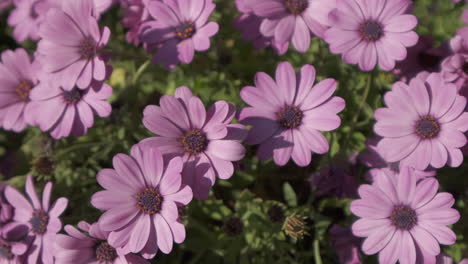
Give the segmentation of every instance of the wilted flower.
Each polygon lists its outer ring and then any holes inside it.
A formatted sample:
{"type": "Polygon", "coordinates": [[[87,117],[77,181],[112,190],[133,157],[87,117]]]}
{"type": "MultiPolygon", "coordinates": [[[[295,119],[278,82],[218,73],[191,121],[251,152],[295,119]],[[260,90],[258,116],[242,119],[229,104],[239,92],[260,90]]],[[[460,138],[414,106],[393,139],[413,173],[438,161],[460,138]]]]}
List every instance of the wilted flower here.
{"type": "Polygon", "coordinates": [[[352,234],[351,229],[342,227],[335,224],[330,228],[329,233],[331,242],[336,251],[339,261],[339,263],[344,264],[361,264],[361,259],[359,254],[359,250],[360,240],[352,234]]]}
{"type": "Polygon", "coordinates": [[[292,215],[288,217],[287,217],[283,226],[283,229],[287,235],[291,236],[291,237],[296,239],[300,239],[307,235],[308,235],[307,217],[299,215],[292,215]]]}
{"type": "Polygon", "coordinates": [[[235,236],[239,235],[243,232],[244,228],[244,225],[241,219],[237,217],[234,216],[227,219],[224,224],[224,230],[226,233],[227,234],[231,236],[235,236]]]}

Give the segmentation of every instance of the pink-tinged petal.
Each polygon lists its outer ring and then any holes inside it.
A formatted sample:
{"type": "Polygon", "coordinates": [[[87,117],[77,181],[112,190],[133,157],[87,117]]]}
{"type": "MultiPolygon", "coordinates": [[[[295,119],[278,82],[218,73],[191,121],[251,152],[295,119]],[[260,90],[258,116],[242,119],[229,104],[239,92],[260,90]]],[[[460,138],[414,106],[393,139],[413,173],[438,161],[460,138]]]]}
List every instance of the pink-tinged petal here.
{"type": "Polygon", "coordinates": [[[129,177],[121,177],[115,170],[111,169],[104,169],[98,172],[97,179],[98,183],[105,189],[117,192],[121,192],[129,194],[134,194],[139,190],[140,186],[136,187],[130,183],[129,177]]]}
{"type": "Polygon", "coordinates": [[[364,56],[361,56],[359,63],[359,67],[364,71],[368,71],[372,70],[375,66],[377,62],[377,53],[376,48],[374,43],[366,43],[364,49],[364,56]]]}
{"type": "Polygon", "coordinates": [[[349,50],[357,46],[362,40],[358,32],[353,31],[344,30],[334,27],[327,30],[324,34],[324,39],[330,46],[330,51],[334,54],[344,53],[349,50]]]}
{"type": "Polygon", "coordinates": [[[160,152],[157,148],[151,148],[143,152],[143,160],[144,164],[142,168],[143,173],[146,180],[151,186],[157,186],[162,176],[164,167],[163,158],[160,152]]]}
{"type": "Polygon", "coordinates": [[[309,29],[304,21],[301,16],[297,16],[295,21],[295,25],[294,32],[292,36],[292,42],[297,51],[301,52],[305,52],[309,49],[310,45],[310,40],[311,38],[309,29]]]}
{"type": "Polygon", "coordinates": [[[360,196],[363,200],[370,201],[382,207],[385,207],[385,210],[389,210],[393,207],[393,203],[392,202],[383,191],[378,188],[375,187],[370,185],[364,184],[359,187],[358,192],[360,196]]]}
{"type": "Polygon", "coordinates": [[[218,24],[214,22],[209,22],[209,23],[200,29],[198,29],[196,34],[192,37],[195,50],[200,51],[205,51],[209,49],[210,47],[210,42],[209,37],[213,36],[218,32],[219,28],[218,24]]]}
{"type": "MultiPolygon", "coordinates": [[[[125,246],[128,242],[131,234],[136,224],[136,221],[133,221],[121,229],[116,231],[110,232],[108,239],[109,244],[115,248],[121,247],[125,246]]],[[[103,228],[103,223],[99,221],[98,223],[101,230],[105,231],[106,232],[103,228]]]]}
{"type": "Polygon", "coordinates": [[[327,27],[325,26],[316,19],[311,13],[307,12],[302,14],[302,17],[307,26],[312,33],[321,38],[325,37],[324,36],[324,34],[327,29],[327,27]]]}
{"type": "Polygon", "coordinates": [[[49,182],[45,185],[43,192],[42,201],[42,207],[44,211],[48,211],[49,209],[50,204],[50,200],[52,188],[52,184],[53,183],[49,182]]]}
{"type": "Polygon", "coordinates": [[[419,144],[420,140],[416,135],[408,135],[408,136],[397,138],[385,138],[380,141],[377,146],[379,152],[384,158],[388,162],[396,162],[401,160],[405,158],[413,152],[419,144]]]}
{"type": "Polygon", "coordinates": [[[398,40],[399,35],[394,37],[393,38],[388,35],[387,35],[380,39],[381,45],[381,47],[385,50],[383,50],[389,58],[389,59],[396,60],[401,61],[399,60],[404,60],[407,56],[407,50],[405,46],[399,41],[398,40]]]}
{"type": "Polygon", "coordinates": [[[174,240],[174,242],[179,244],[183,242],[185,240],[186,234],[185,228],[183,224],[179,221],[176,221],[169,223],[172,233],[174,240]]]}
{"type": "Polygon", "coordinates": [[[280,128],[277,118],[273,112],[265,112],[256,108],[248,107],[242,109],[240,113],[240,119],[241,123],[245,125],[249,125],[253,126],[249,131],[246,141],[247,144],[258,144],[264,141],[269,138],[277,132],[280,128]]]}
{"type": "Polygon", "coordinates": [[[205,106],[204,106],[202,101],[197,97],[192,97],[189,102],[188,109],[188,111],[192,125],[193,128],[196,128],[200,129],[205,125],[206,117],[206,111],[205,106]]]}
{"type": "Polygon", "coordinates": [[[413,78],[410,83],[410,89],[408,89],[408,91],[412,98],[418,100],[414,100],[414,105],[416,109],[420,116],[424,116],[428,114],[430,107],[430,98],[426,87],[422,80],[421,80],[417,78],[413,78]]]}
{"type": "Polygon", "coordinates": [[[403,167],[397,177],[397,191],[398,197],[400,202],[404,204],[410,204],[413,200],[415,194],[416,186],[416,181],[417,181],[416,177],[410,167],[403,167]]]}
{"type": "Polygon", "coordinates": [[[396,62],[392,55],[387,52],[386,45],[387,43],[381,40],[375,42],[377,53],[378,60],[378,64],[381,69],[385,71],[390,71],[394,69],[396,64],[396,62]]]}
{"type": "Polygon", "coordinates": [[[293,147],[292,154],[292,158],[295,163],[299,166],[304,167],[309,165],[311,161],[311,152],[309,148],[307,146],[308,139],[299,131],[295,131],[293,134],[293,140],[295,143],[293,147]]]}
{"type": "Polygon", "coordinates": [[[283,106],[284,102],[279,89],[280,89],[275,81],[267,74],[263,72],[258,72],[255,76],[255,81],[254,79],[255,85],[256,87],[261,89],[264,93],[264,96],[267,96],[269,102],[273,105],[278,108],[283,106]]]}
{"type": "Polygon", "coordinates": [[[428,83],[430,87],[432,102],[430,112],[431,115],[438,119],[447,113],[447,112],[453,104],[456,98],[457,94],[457,89],[455,85],[445,83],[440,74],[434,73],[427,78],[426,83],[428,83]]]}
{"type": "Polygon", "coordinates": [[[329,145],[327,140],[325,136],[318,131],[314,129],[307,126],[300,126],[299,128],[299,132],[302,133],[303,137],[307,139],[307,141],[305,142],[312,152],[319,154],[323,154],[328,152],[329,150],[329,145]]]}
{"type": "Polygon", "coordinates": [[[427,178],[422,181],[418,183],[414,196],[414,197],[410,204],[412,208],[418,209],[419,208],[424,206],[433,199],[437,192],[439,185],[437,180],[433,178],[427,178]]]}
{"type": "Polygon", "coordinates": [[[142,214],[136,221],[136,225],[131,235],[130,236],[129,244],[129,248],[132,252],[137,253],[141,251],[146,244],[150,233],[151,221],[151,216],[147,214],[142,214]]]}
{"type": "Polygon", "coordinates": [[[257,2],[253,2],[251,7],[253,12],[256,15],[260,17],[276,17],[278,16],[286,13],[286,9],[284,5],[284,4],[279,1],[255,1],[257,2]]]}
{"type": "Polygon", "coordinates": [[[281,133],[282,138],[285,142],[292,143],[292,144],[293,145],[280,148],[274,148],[273,151],[273,158],[276,164],[280,166],[284,166],[288,162],[291,157],[294,143],[293,138],[293,131],[291,130],[287,130],[281,133]]]}
{"type": "Polygon", "coordinates": [[[142,173],[139,166],[133,158],[127,155],[123,154],[117,154],[113,159],[113,166],[120,177],[118,178],[128,178],[128,183],[131,184],[134,189],[138,189],[145,185],[142,173]]]}
{"type": "Polygon", "coordinates": [[[91,83],[93,74],[93,65],[92,61],[88,61],[86,64],[86,65],[82,70],[78,76],[77,83],[76,81],[76,86],[81,89],[85,89],[89,87],[91,83]]]}
{"type": "Polygon", "coordinates": [[[449,149],[452,148],[460,148],[466,145],[467,141],[466,136],[461,132],[455,129],[447,128],[442,127],[442,128],[439,134],[438,139],[445,147],[449,149]]]}
{"type": "Polygon", "coordinates": [[[418,225],[415,225],[410,231],[411,234],[413,238],[420,248],[421,248],[428,253],[434,256],[438,255],[440,252],[440,247],[438,242],[437,241],[429,232],[422,228],[418,225]]]}
{"type": "Polygon", "coordinates": [[[173,242],[173,238],[171,230],[165,219],[160,215],[155,213],[154,217],[154,221],[157,237],[157,243],[160,249],[163,253],[167,254],[172,250],[173,242]]]}
{"type": "Polygon", "coordinates": [[[156,19],[161,22],[166,24],[169,26],[175,27],[179,25],[180,22],[178,17],[174,11],[170,8],[163,2],[157,1],[150,1],[148,4],[148,10],[151,15],[156,19]]]}
{"type": "Polygon", "coordinates": [[[450,208],[446,208],[438,209],[438,211],[432,212],[428,212],[426,208],[430,206],[430,202],[427,207],[425,207],[421,208],[421,212],[423,210],[425,211],[418,214],[418,220],[423,221],[431,222],[432,223],[442,225],[450,225],[456,223],[460,218],[460,214],[457,210],[450,208]]]}
{"type": "Polygon", "coordinates": [[[33,211],[33,208],[26,198],[20,193],[17,190],[10,186],[6,186],[4,193],[5,197],[11,205],[17,209],[21,209],[29,211],[33,211]]]}
{"type": "Polygon", "coordinates": [[[277,26],[280,21],[280,19],[275,19],[271,20],[267,19],[264,19],[261,24],[259,29],[262,35],[263,35],[266,37],[273,37],[275,33],[275,30],[277,26]]]}
{"type": "Polygon", "coordinates": [[[109,210],[120,205],[128,202],[134,198],[132,197],[128,194],[123,194],[119,192],[115,192],[107,190],[103,190],[105,191],[99,191],[92,195],[91,200],[91,204],[95,207],[101,210],[109,210]]]}
{"type": "Polygon", "coordinates": [[[355,236],[362,237],[367,237],[376,232],[383,226],[390,226],[391,224],[390,220],[385,218],[383,219],[370,219],[362,218],[358,220],[352,225],[352,231],[355,236]]]}
{"type": "Polygon", "coordinates": [[[396,120],[384,120],[386,121],[377,122],[374,126],[374,132],[381,137],[398,138],[402,137],[407,136],[414,133],[414,126],[411,124],[404,122],[396,122],[396,120]],[[393,121],[395,122],[390,122],[393,121]]]}
{"type": "Polygon", "coordinates": [[[208,144],[206,152],[219,158],[230,161],[236,161],[240,160],[244,157],[245,153],[245,149],[239,141],[233,140],[211,140],[208,144]]]}
{"type": "Polygon", "coordinates": [[[385,225],[380,228],[375,232],[371,234],[368,238],[364,240],[362,247],[363,252],[369,255],[375,254],[376,253],[380,251],[387,246],[390,241],[393,237],[396,231],[395,227],[389,225],[385,225]]]}
{"type": "Polygon", "coordinates": [[[118,207],[115,207],[103,213],[100,218],[99,221],[100,226],[103,231],[114,231],[119,229],[134,221],[138,214],[139,216],[139,211],[134,202],[127,202],[126,204],[122,204],[118,207]]]}
{"type": "Polygon", "coordinates": [[[387,2],[387,5],[383,12],[380,14],[380,18],[382,21],[386,22],[390,19],[398,15],[405,13],[408,9],[412,2],[407,0],[397,0],[395,1],[387,2]]]}
{"type": "Polygon", "coordinates": [[[194,47],[193,40],[191,39],[186,39],[177,44],[178,56],[178,57],[182,63],[188,64],[193,60],[194,54],[194,47]]]}
{"type": "Polygon", "coordinates": [[[159,107],[152,105],[150,105],[145,108],[144,113],[143,123],[145,127],[154,133],[165,137],[174,138],[178,138],[182,136],[182,131],[175,126],[171,121],[167,119],[159,107]]]}
{"type": "Polygon", "coordinates": [[[215,171],[217,176],[221,179],[228,179],[233,175],[234,171],[234,167],[231,161],[222,159],[217,157],[213,155],[211,155],[207,157],[210,161],[212,166],[215,171]]]}
{"type": "MultiPolygon", "coordinates": [[[[438,120],[442,123],[448,123],[457,119],[459,119],[464,116],[466,116],[466,113],[464,113],[464,110],[466,106],[467,100],[466,98],[461,96],[457,96],[452,106],[446,114],[438,120]]],[[[455,127],[457,127],[458,129],[458,120],[454,122],[455,127]]],[[[462,128],[459,128],[460,131],[467,131],[462,128]]]]}
{"type": "Polygon", "coordinates": [[[85,127],[89,128],[92,127],[92,126],[94,122],[94,116],[93,112],[88,104],[83,101],[80,101],[80,102],[76,104],[76,106],[79,118],[85,127]]]}
{"type": "Polygon", "coordinates": [[[464,132],[468,131],[468,112],[464,112],[455,120],[454,120],[448,124],[452,127],[460,131],[464,132]]]}
{"type": "Polygon", "coordinates": [[[328,18],[330,22],[334,27],[332,28],[346,29],[344,30],[351,31],[356,31],[360,26],[361,21],[357,17],[350,14],[348,14],[344,13],[341,9],[335,8],[328,14],[328,18]]]}
{"type": "Polygon", "coordinates": [[[106,77],[106,67],[105,62],[101,59],[97,57],[95,57],[93,63],[94,63],[93,76],[95,80],[100,81],[104,81],[106,77]]]}
{"type": "Polygon", "coordinates": [[[401,241],[404,231],[398,230],[394,233],[394,234],[392,238],[384,248],[380,251],[379,256],[379,263],[396,263],[400,256],[401,245],[401,241]]]}
{"type": "Polygon", "coordinates": [[[266,161],[271,158],[274,154],[275,149],[277,151],[283,149],[289,148],[291,149],[287,151],[292,151],[293,143],[290,141],[286,141],[284,137],[282,136],[277,136],[268,139],[261,143],[257,151],[257,155],[260,160],[262,161],[266,161]]]}
{"type": "Polygon", "coordinates": [[[181,179],[182,163],[182,159],[179,157],[172,159],[169,163],[167,168],[160,182],[160,191],[162,195],[167,195],[172,194],[180,190],[181,186],[182,178],[181,179]]]}
{"type": "Polygon", "coordinates": [[[265,100],[265,96],[269,96],[267,95],[266,95],[264,90],[256,87],[250,86],[246,86],[241,90],[240,95],[241,97],[244,101],[245,102],[251,106],[261,109],[262,111],[277,112],[279,109],[276,103],[269,100],[265,100]]]}
{"type": "Polygon", "coordinates": [[[421,222],[417,224],[423,229],[430,233],[438,242],[439,243],[445,245],[451,245],[455,243],[457,238],[455,233],[449,228],[443,225],[437,224],[432,223],[427,221],[421,221],[421,222]]]}
{"type": "Polygon", "coordinates": [[[374,184],[382,190],[382,192],[386,194],[387,198],[391,200],[392,204],[397,204],[400,202],[398,197],[397,188],[396,176],[392,174],[388,174],[388,172],[386,171],[381,170],[382,174],[378,176],[378,177],[374,179],[374,184]]]}
{"type": "Polygon", "coordinates": [[[281,95],[283,104],[291,105],[293,103],[296,93],[296,76],[294,70],[292,66],[289,62],[281,62],[278,66],[276,70],[276,81],[281,95]]]}
{"type": "Polygon", "coordinates": [[[73,122],[75,119],[76,110],[75,106],[71,105],[69,105],[65,110],[65,111],[59,123],[53,128],[51,132],[51,136],[56,139],[70,135],[73,126],[73,122]]]}
{"type": "Polygon", "coordinates": [[[438,193],[431,201],[421,208],[419,210],[420,213],[430,212],[433,210],[439,210],[444,208],[448,208],[452,207],[455,201],[454,197],[449,193],[443,192],[445,193],[438,193]]]}
{"type": "Polygon", "coordinates": [[[298,98],[302,100],[301,103],[301,108],[305,110],[312,109],[321,105],[331,98],[337,87],[337,83],[336,80],[330,78],[319,82],[314,86],[312,88],[306,97],[298,98]]]}
{"type": "Polygon", "coordinates": [[[415,243],[409,232],[402,232],[401,235],[401,239],[399,243],[400,245],[400,253],[399,262],[402,264],[411,264],[416,263],[416,258],[417,256],[415,243]]]}
{"type": "Polygon", "coordinates": [[[162,204],[161,210],[160,214],[169,222],[172,221],[176,221],[178,218],[179,217],[178,210],[176,203],[172,201],[166,200],[164,200],[162,204]]]}
{"type": "Polygon", "coordinates": [[[450,167],[458,167],[462,164],[463,160],[463,154],[461,150],[459,149],[453,148],[449,148],[447,149],[449,155],[447,163],[450,167]]]}
{"type": "Polygon", "coordinates": [[[181,99],[185,102],[188,102],[189,100],[193,95],[190,89],[191,88],[189,88],[185,86],[181,86],[177,88],[176,87],[175,93],[175,97],[181,99]]]}
{"type": "Polygon", "coordinates": [[[172,122],[180,128],[184,130],[190,130],[190,123],[189,118],[187,114],[187,111],[181,102],[173,96],[169,95],[163,95],[160,99],[160,112],[156,108],[153,114],[153,107],[149,106],[145,108],[145,116],[160,115],[164,112],[164,116],[169,117],[171,122],[172,122]]]}
{"type": "Polygon", "coordinates": [[[434,168],[441,168],[447,163],[448,159],[448,154],[447,150],[443,144],[438,140],[433,140],[431,141],[432,147],[431,161],[430,165],[434,168]]]}
{"type": "Polygon", "coordinates": [[[386,218],[390,216],[392,212],[392,208],[388,207],[383,207],[370,201],[359,199],[361,200],[354,200],[351,204],[350,208],[353,213],[354,214],[358,216],[363,218],[374,219],[381,219],[386,218]]]}
{"type": "Polygon", "coordinates": [[[213,126],[217,126],[221,123],[223,123],[226,118],[227,117],[230,110],[230,104],[225,101],[218,101],[211,105],[206,114],[206,123],[204,127],[204,130],[210,130],[213,126]]]}
{"type": "Polygon", "coordinates": [[[26,192],[32,203],[34,208],[37,209],[43,209],[41,203],[38,198],[37,192],[36,192],[32,177],[31,175],[28,175],[26,180],[26,184],[25,186],[26,192]]]}
{"type": "Polygon", "coordinates": [[[427,169],[431,161],[432,148],[431,141],[427,140],[421,140],[420,143],[413,152],[400,162],[403,165],[409,166],[422,171],[427,169]]]}
{"type": "Polygon", "coordinates": [[[102,32],[98,45],[102,47],[103,46],[107,44],[110,38],[111,32],[109,28],[108,27],[104,27],[102,30],[102,32]]]}
{"type": "Polygon", "coordinates": [[[290,41],[292,37],[294,32],[295,22],[296,19],[294,15],[288,15],[288,16],[281,18],[281,19],[275,29],[275,33],[274,38],[277,42],[281,43],[288,42],[290,41]]]}
{"type": "Polygon", "coordinates": [[[53,205],[51,207],[49,213],[49,217],[52,218],[57,218],[64,212],[68,205],[68,199],[62,197],[58,199],[57,199],[53,205]]]}
{"type": "Polygon", "coordinates": [[[180,190],[175,193],[167,195],[164,198],[168,200],[176,202],[181,204],[186,205],[191,201],[193,197],[193,193],[190,187],[186,185],[187,186],[183,186],[180,190]]]}
{"type": "Polygon", "coordinates": [[[296,104],[301,104],[304,99],[311,91],[312,90],[316,88],[316,87],[312,88],[315,80],[316,74],[316,72],[314,66],[307,64],[303,66],[302,67],[298,76],[299,84],[296,96],[294,100],[296,104]]]}
{"type": "Polygon", "coordinates": [[[157,240],[156,235],[154,224],[151,224],[150,228],[150,232],[147,243],[140,253],[143,257],[147,259],[151,259],[154,258],[158,250],[157,240]]]}
{"type": "Polygon", "coordinates": [[[417,18],[413,15],[407,14],[403,14],[405,15],[396,16],[392,18],[387,21],[384,27],[384,30],[390,32],[405,32],[410,31],[414,29],[418,23],[418,22],[417,18]]]}

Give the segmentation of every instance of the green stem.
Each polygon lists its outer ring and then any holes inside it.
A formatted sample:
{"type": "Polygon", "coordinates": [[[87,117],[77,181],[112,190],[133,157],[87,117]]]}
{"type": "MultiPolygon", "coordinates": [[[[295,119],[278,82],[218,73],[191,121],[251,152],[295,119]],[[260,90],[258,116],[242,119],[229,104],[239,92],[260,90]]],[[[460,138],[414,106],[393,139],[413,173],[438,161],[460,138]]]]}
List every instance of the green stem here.
{"type": "Polygon", "coordinates": [[[322,264],[322,260],[320,254],[320,247],[319,242],[318,240],[314,240],[314,252],[315,264],[322,264]]]}
{"type": "Polygon", "coordinates": [[[140,66],[134,75],[132,79],[132,84],[134,87],[137,83],[142,74],[143,74],[150,64],[151,62],[151,60],[147,60],[145,63],[140,66]]]}
{"type": "Polygon", "coordinates": [[[105,144],[104,142],[85,142],[81,143],[75,144],[59,152],[55,155],[55,158],[58,158],[67,153],[73,151],[78,150],[76,149],[88,148],[105,144]]]}

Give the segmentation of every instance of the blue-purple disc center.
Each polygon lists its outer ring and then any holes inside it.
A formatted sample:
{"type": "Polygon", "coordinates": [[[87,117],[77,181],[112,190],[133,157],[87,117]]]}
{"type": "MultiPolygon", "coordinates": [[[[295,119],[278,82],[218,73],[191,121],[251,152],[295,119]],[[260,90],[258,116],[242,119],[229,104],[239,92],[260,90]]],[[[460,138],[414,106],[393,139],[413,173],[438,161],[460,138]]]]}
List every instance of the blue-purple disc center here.
{"type": "Polygon", "coordinates": [[[176,33],[177,37],[183,40],[192,37],[195,33],[196,30],[194,22],[190,21],[185,21],[187,22],[184,22],[175,28],[176,33]]]}
{"type": "Polygon", "coordinates": [[[277,114],[278,117],[278,121],[282,127],[287,128],[297,128],[302,122],[303,117],[303,113],[298,107],[294,106],[286,106],[280,110],[277,114]]]}
{"type": "Polygon", "coordinates": [[[208,144],[208,140],[205,133],[202,131],[198,129],[192,129],[187,132],[180,140],[185,151],[186,152],[192,155],[195,155],[200,153],[206,150],[208,144]]]}
{"type": "Polygon", "coordinates": [[[35,210],[33,213],[31,218],[29,222],[30,222],[32,231],[36,234],[44,234],[47,230],[47,226],[49,222],[49,217],[47,213],[45,211],[41,210],[35,210]]]}
{"type": "Polygon", "coordinates": [[[429,116],[424,116],[419,119],[416,123],[416,133],[420,138],[425,139],[430,139],[435,137],[439,134],[440,130],[440,125],[438,121],[433,117],[428,115],[429,116]]]}
{"type": "Polygon", "coordinates": [[[160,212],[162,207],[163,200],[163,196],[160,193],[158,188],[155,188],[149,187],[144,189],[138,193],[135,197],[137,201],[137,206],[143,213],[150,214],[155,214],[160,212]]]}
{"type": "Polygon", "coordinates": [[[107,241],[101,241],[97,246],[95,251],[96,257],[97,260],[101,263],[107,263],[112,262],[117,258],[117,254],[116,249],[109,245],[107,241]]]}
{"type": "Polygon", "coordinates": [[[365,40],[370,41],[376,41],[380,39],[384,34],[383,26],[378,22],[370,20],[363,23],[361,25],[359,30],[361,35],[365,40]]]}
{"type": "Polygon", "coordinates": [[[411,230],[417,223],[417,215],[415,210],[408,206],[404,205],[398,205],[396,206],[395,206],[390,217],[390,219],[393,225],[399,229],[404,230],[411,230]]]}
{"type": "Polygon", "coordinates": [[[304,10],[308,8],[309,4],[308,0],[285,0],[284,3],[285,6],[287,10],[291,13],[296,15],[301,14],[304,10]]]}

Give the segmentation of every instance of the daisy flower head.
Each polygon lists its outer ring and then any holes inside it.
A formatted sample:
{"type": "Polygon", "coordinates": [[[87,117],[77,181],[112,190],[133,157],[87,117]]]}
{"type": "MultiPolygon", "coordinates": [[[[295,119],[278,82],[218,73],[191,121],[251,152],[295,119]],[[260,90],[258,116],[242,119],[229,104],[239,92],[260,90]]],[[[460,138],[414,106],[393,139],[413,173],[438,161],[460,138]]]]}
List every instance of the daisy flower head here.
{"type": "Polygon", "coordinates": [[[128,253],[127,254],[123,253],[121,249],[116,249],[109,245],[108,239],[110,232],[103,231],[100,227],[98,223],[89,224],[89,223],[82,221],[78,224],[78,229],[70,225],[65,226],[64,230],[68,235],[58,234],[56,238],[56,250],[54,255],[56,264],[82,263],[117,264],[125,263],[132,264],[148,264],[148,262],[142,258],[134,254],[128,253]]]}
{"type": "Polygon", "coordinates": [[[273,38],[276,43],[288,46],[291,42],[297,51],[304,53],[309,49],[312,36],[322,37],[329,24],[328,16],[328,12],[332,10],[336,4],[335,0],[330,1],[326,0],[252,0],[250,4],[252,10],[255,15],[262,19],[259,29],[263,36],[269,38],[273,38]]]}
{"type": "Polygon", "coordinates": [[[335,54],[342,54],[342,59],[349,64],[358,64],[361,70],[366,71],[370,71],[378,64],[380,68],[386,71],[392,70],[395,66],[395,62],[405,59],[407,55],[407,48],[416,44],[418,40],[418,35],[413,31],[418,22],[415,16],[407,13],[411,4],[411,0],[337,0],[336,8],[330,12],[329,16],[332,26],[325,33],[324,39],[330,46],[330,51],[335,54]]]}
{"type": "Polygon", "coordinates": [[[188,87],[183,86],[176,89],[175,96],[167,95],[162,96],[160,100],[160,106],[152,105],[146,107],[144,111],[143,125],[158,136],[143,140],[142,144],[157,147],[167,157],[179,156],[183,158],[184,166],[183,173],[183,183],[188,185],[193,189],[195,199],[208,199],[209,192],[214,183],[216,178],[229,179],[234,173],[234,162],[241,160],[245,154],[245,149],[242,144],[247,134],[245,127],[239,124],[231,124],[235,114],[235,107],[224,101],[219,101],[215,103],[207,110],[200,99],[192,94],[188,87]]]}
{"type": "Polygon", "coordinates": [[[434,257],[440,254],[440,245],[450,245],[456,242],[456,234],[446,226],[457,223],[461,215],[452,207],[455,201],[451,193],[437,193],[439,184],[434,177],[424,179],[418,182],[412,168],[406,167],[399,174],[380,177],[371,185],[361,185],[359,192],[361,199],[356,200],[351,203],[351,212],[361,218],[353,224],[352,229],[354,235],[365,238],[362,247],[363,252],[368,255],[379,253],[379,263],[396,263],[399,259],[401,263],[416,263],[417,256],[426,255],[434,257]]]}
{"type": "Polygon", "coordinates": [[[349,264],[361,264],[362,262],[359,252],[360,239],[353,235],[350,228],[346,228],[336,224],[334,224],[329,231],[329,235],[332,245],[335,249],[337,255],[340,262],[338,263],[349,264]]]}
{"type": "Polygon", "coordinates": [[[51,136],[56,139],[67,137],[71,134],[78,137],[86,134],[88,129],[92,127],[94,123],[94,115],[96,114],[101,117],[106,117],[110,115],[112,109],[110,103],[106,101],[112,94],[112,88],[108,85],[104,83],[95,81],[91,83],[91,86],[84,90],[77,87],[68,90],[57,84],[52,79],[48,79],[41,82],[31,94],[31,103],[27,106],[26,111],[30,111],[28,122],[39,126],[42,131],[50,131],[51,136]]]}
{"type": "Polygon", "coordinates": [[[140,45],[141,41],[140,36],[142,29],[142,24],[151,18],[150,17],[147,7],[146,9],[146,0],[122,0],[121,3],[124,12],[124,16],[122,20],[123,26],[129,30],[126,34],[126,40],[130,43],[134,44],[136,46],[140,45]]]}
{"type": "Polygon", "coordinates": [[[305,65],[301,68],[300,73],[296,74],[291,64],[287,62],[282,62],[277,66],[275,80],[265,73],[260,72],[255,75],[255,86],[246,86],[241,91],[241,97],[249,106],[241,110],[239,119],[242,124],[252,126],[246,140],[247,144],[255,145],[259,144],[257,155],[261,161],[265,161],[273,157],[274,162],[279,166],[283,166],[292,158],[298,166],[307,166],[311,161],[311,152],[321,154],[328,152],[329,146],[327,139],[320,132],[336,130],[341,125],[341,119],[337,114],[345,108],[345,102],[342,98],[333,96],[337,86],[335,79],[326,79],[314,85],[315,79],[315,68],[310,65],[305,65]]]}
{"type": "Polygon", "coordinates": [[[45,72],[54,77],[54,81],[62,86],[65,90],[70,91],[76,86],[81,89],[87,89],[93,80],[98,81],[104,81],[110,74],[111,68],[106,66],[105,58],[103,57],[102,50],[109,40],[110,34],[109,28],[105,27],[100,31],[94,12],[95,9],[93,0],[82,0],[78,1],[61,1],[61,8],[55,8],[50,10],[47,14],[39,32],[42,39],[38,44],[38,53],[45,72]]]}
{"type": "Polygon", "coordinates": [[[62,229],[62,224],[59,218],[66,208],[68,203],[67,199],[62,197],[56,200],[51,207],[50,202],[52,187],[52,183],[48,182],[45,186],[42,195],[42,202],[38,197],[33,181],[32,176],[27,176],[26,183],[26,187],[27,199],[15,189],[9,186],[5,190],[5,196],[9,203],[13,206],[15,213],[13,220],[16,224],[28,227],[29,232],[28,236],[30,236],[32,241],[25,257],[28,263],[39,263],[50,264],[54,263],[53,256],[53,250],[56,234],[62,229]]]}
{"type": "Polygon", "coordinates": [[[402,165],[409,166],[419,170],[426,170],[430,165],[434,168],[441,168],[447,164],[452,167],[459,167],[463,160],[463,155],[460,149],[468,142],[464,134],[468,129],[468,114],[465,110],[466,98],[458,94],[455,84],[445,82],[439,73],[433,73],[424,81],[418,78],[413,78],[408,85],[401,82],[395,83],[390,91],[385,94],[384,101],[387,107],[377,109],[374,116],[377,121],[374,127],[375,133],[383,138],[377,145],[378,151],[388,163],[398,162],[402,165]]]}
{"type": "Polygon", "coordinates": [[[219,27],[216,22],[207,22],[216,5],[210,0],[179,0],[169,1],[151,0],[147,2],[147,7],[150,14],[156,21],[152,21],[145,23],[141,26],[144,27],[141,37],[142,41],[150,46],[150,49],[156,49],[153,59],[153,64],[163,64],[166,69],[172,69],[180,62],[188,65],[193,59],[195,51],[207,51],[210,47],[210,38],[218,32],[219,27]]]}
{"type": "Polygon", "coordinates": [[[38,85],[38,69],[37,64],[33,63],[24,49],[20,48],[13,51],[8,49],[1,54],[0,73],[0,127],[17,132],[23,131],[28,122],[26,122],[26,117],[34,113],[27,111],[27,106],[31,103],[30,94],[34,88],[38,85]]]}
{"type": "Polygon", "coordinates": [[[460,90],[465,87],[468,83],[468,32],[461,35],[457,35],[450,40],[450,47],[453,54],[444,59],[442,63],[441,70],[442,75],[445,80],[452,83],[456,84],[458,89],[460,90]]]}
{"type": "Polygon", "coordinates": [[[117,154],[113,159],[113,169],[105,169],[100,171],[97,176],[97,181],[105,190],[96,193],[91,197],[91,202],[94,207],[104,211],[98,222],[101,230],[105,232],[110,232],[107,241],[112,248],[122,248],[122,254],[131,252],[136,253],[141,253],[144,258],[153,258],[159,250],[166,254],[172,251],[173,242],[182,243],[185,239],[185,228],[179,219],[178,206],[187,205],[192,199],[192,191],[189,186],[182,184],[181,174],[183,166],[183,160],[179,157],[172,158],[165,166],[161,152],[156,148],[144,148],[136,145],[131,148],[131,156],[123,154],[117,154]]]}

